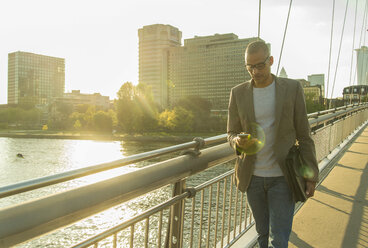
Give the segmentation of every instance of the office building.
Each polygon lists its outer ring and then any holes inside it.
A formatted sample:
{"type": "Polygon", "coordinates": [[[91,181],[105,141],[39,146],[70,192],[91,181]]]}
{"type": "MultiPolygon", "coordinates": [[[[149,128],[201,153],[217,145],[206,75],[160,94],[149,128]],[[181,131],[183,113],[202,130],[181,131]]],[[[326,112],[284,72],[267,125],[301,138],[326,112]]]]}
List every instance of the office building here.
{"type": "Polygon", "coordinates": [[[322,103],[323,95],[323,93],[322,86],[317,84],[312,84],[311,82],[304,79],[297,79],[297,81],[299,81],[303,88],[303,91],[306,99],[309,99],[316,103],[322,103]]]}
{"type": "Polygon", "coordinates": [[[48,104],[53,97],[59,97],[63,95],[65,87],[65,60],[62,58],[51,57],[32,53],[18,51],[13,53],[8,53],[8,104],[48,104]]]}
{"type": "Polygon", "coordinates": [[[153,96],[156,102],[161,106],[167,106],[168,93],[167,74],[167,49],[171,47],[177,47],[181,46],[181,40],[182,34],[177,28],[170,25],[157,24],[145,26],[138,30],[139,42],[139,83],[144,83],[151,86],[153,96]]]}
{"type": "Polygon", "coordinates": [[[75,106],[87,104],[85,105],[90,105],[98,107],[103,110],[107,110],[109,109],[111,105],[110,100],[108,96],[103,96],[99,93],[90,94],[86,94],[80,93],[80,90],[72,90],[72,92],[63,94],[63,96],[61,97],[56,98],[55,101],[61,103],[70,104],[75,110],[75,106]]]}
{"type": "Polygon", "coordinates": [[[322,97],[324,97],[325,81],[325,75],[323,74],[310,74],[312,75],[308,75],[308,81],[309,81],[311,86],[313,86],[320,85],[322,90],[322,97]]]}
{"type": "Polygon", "coordinates": [[[229,34],[216,34],[211,36],[197,37],[184,40],[184,46],[180,47],[173,47],[168,50],[168,71],[169,93],[169,105],[172,106],[181,98],[188,96],[198,96],[211,101],[213,111],[226,111],[228,104],[230,91],[233,86],[251,79],[245,67],[245,60],[244,56],[247,45],[251,42],[257,40],[257,38],[239,39],[237,35],[231,33],[229,34]]]}
{"type": "Polygon", "coordinates": [[[359,49],[354,50],[357,52],[357,71],[358,85],[368,85],[368,47],[364,46],[363,46],[359,49]]]}
{"type": "Polygon", "coordinates": [[[354,86],[349,86],[344,88],[343,90],[343,94],[344,104],[347,105],[355,103],[366,102],[368,101],[368,85],[352,85],[354,86]]]}

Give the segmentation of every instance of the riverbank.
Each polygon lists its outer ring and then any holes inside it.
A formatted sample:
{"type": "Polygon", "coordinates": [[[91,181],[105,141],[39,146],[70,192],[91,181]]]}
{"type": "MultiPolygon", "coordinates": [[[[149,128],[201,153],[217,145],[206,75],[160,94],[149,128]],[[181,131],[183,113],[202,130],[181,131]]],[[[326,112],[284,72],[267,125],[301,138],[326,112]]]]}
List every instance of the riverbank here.
{"type": "Polygon", "coordinates": [[[186,134],[182,133],[178,134],[164,133],[162,132],[158,133],[136,134],[123,134],[119,133],[111,134],[107,134],[92,132],[74,132],[52,131],[30,130],[0,130],[0,137],[21,138],[53,139],[65,139],[88,140],[117,141],[121,140],[124,141],[159,141],[182,142],[192,141],[194,137],[202,137],[204,138],[219,135],[218,133],[196,133],[186,134]]]}

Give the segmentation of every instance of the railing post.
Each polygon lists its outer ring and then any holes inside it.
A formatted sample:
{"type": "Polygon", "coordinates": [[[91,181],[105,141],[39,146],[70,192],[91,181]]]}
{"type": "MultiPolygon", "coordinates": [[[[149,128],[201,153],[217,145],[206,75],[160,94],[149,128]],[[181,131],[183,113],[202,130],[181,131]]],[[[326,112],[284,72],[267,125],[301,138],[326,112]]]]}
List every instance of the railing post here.
{"type": "MultiPolygon", "coordinates": [[[[184,200],[183,200],[174,205],[170,208],[170,215],[167,232],[165,244],[165,248],[181,248],[182,246],[183,225],[184,219],[184,200]]],[[[173,193],[173,197],[174,197],[183,193],[184,193],[186,184],[186,180],[184,179],[174,184],[173,193]]]]}

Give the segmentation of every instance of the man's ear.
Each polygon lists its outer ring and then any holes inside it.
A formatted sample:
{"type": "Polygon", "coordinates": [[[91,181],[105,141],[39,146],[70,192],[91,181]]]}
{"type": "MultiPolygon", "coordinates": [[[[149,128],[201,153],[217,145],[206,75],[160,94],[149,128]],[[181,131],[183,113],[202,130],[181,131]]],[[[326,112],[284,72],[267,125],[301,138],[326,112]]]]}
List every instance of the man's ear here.
{"type": "Polygon", "coordinates": [[[273,65],[274,60],[273,56],[270,56],[269,63],[270,61],[270,66],[273,65]]]}

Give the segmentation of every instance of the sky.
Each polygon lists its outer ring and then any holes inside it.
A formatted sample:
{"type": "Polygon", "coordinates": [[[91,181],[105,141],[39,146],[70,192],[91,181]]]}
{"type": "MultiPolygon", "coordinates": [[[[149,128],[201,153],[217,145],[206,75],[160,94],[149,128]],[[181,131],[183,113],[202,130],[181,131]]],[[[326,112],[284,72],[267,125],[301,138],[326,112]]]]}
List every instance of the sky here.
{"type": "MultiPolygon", "coordinates": [[[[49,0],[0,0],[0,104],[7,104],[7,87],[8,53],[22,51],[57,57],[65,58],[65,91],[79,90],[83,93],[93,93],[97,92],[114,99],[119,89],[124,82],[138,83],[138,29],[150,24],[167,24],[177,27],[182,33],[182,45],[187,38],[217,34],[234,33],[240,38],[258,37],[259,0],[188,0],[184,1],[172,0],[65,0],[61,1],[49,0]]],[[[326,87],[329,80],[328,96],[341,97],[343,88],[357,82],[353,75],[356,67],[356,53],[352,50],[367,44],[365,37],[368,29],[363,23],[365,0],[335,0],[335,11],[330,69],[330,77],[328,74],[333,0],[293,0],[281,61],[280,54],[290,0],[262,0],[261,12],[260,38],[271,44],[271,52],[275,60],[271,71],[276,74],[277,66],[280,60],[280,70],[284,67],[289,78],[306,79],[309,74],[325,74],[326,87]],[[344,15],[347,1],[349,2],[344,32],[342,37],[344,15]],[[355,37],[354,32],[355,9],[357,4],[356,26],[355,37]],[[340,40],[341,42],[341,51],[339,56],[340,40]]]]}

